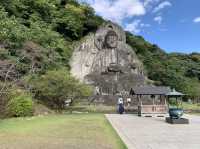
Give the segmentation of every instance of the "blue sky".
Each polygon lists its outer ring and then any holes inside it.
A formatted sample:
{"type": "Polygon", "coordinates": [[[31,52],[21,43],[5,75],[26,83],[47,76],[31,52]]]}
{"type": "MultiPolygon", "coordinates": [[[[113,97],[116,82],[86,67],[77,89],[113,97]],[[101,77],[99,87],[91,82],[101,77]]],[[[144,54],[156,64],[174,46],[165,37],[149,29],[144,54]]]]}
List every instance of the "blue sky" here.
{"type": "Polygon", "coordinates": [[[124,29],[138,35],[142,35],[146,40],[159,46],[167,52],[178,52],[185,53],[200,52],[200,0],[79,0],[85,2],[92,6],[95,10],[97,14],[108,20],[115,22],[122,26],[124,29]]]}

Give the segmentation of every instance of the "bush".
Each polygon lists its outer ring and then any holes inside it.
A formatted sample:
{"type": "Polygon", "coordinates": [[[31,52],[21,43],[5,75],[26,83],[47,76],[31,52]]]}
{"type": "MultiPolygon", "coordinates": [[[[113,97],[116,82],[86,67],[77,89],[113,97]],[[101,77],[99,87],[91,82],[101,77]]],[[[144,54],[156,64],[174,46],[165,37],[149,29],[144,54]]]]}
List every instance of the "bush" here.
{"type": "Polygon", "coordinates": [[[59,109],[64,109],[65,105],[65,101],[69,99],[78,99],[89,96],[91,95],[92,91],[90,87],[86,85],[81,83],[73,77],[71,76],[69,72],[64,69],[59,69],[61,70],[56,70],[48,71],[45,75],[39,76],[32,76],[26,79],[27,84],[31,87],[35,94],[35,98],[41,101],[49,106],[54,109],[61,110],[59,109]]]}
{"type": "Polygon", "coordinates": [[[8,116],[15,117],[19,117],[32,116],[33,114],[33,101],[31,95],[28,94],[23,91],[18,89],[18,90],[13,91],[10,96],[10,98],[7,105],[7,112],[8,116]]]}

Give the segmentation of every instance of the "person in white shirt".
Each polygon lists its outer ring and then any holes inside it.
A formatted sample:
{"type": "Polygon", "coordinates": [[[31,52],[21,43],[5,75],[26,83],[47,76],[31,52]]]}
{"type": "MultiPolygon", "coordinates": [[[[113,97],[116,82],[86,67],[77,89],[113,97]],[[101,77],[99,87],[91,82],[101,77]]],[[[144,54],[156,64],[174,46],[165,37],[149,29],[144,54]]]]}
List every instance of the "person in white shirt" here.
{"type": "Polygon", "coordinates": [[[125,113],[124,112],[124,107],[123,103],[124,103],[122,96],[121,95],[118,99],[118,112],[121,114],[125,113]]]}
{"type": "Polygon", "coordinates": [[[120,96],[118,99],[118,104],[123,104],[123,98],[120,96]]]}
{"type": "Polygon", "coordinates": [[[131,98],[129,96],[127,99],[128,107],[130,107],[131,102],[131,98]]]}

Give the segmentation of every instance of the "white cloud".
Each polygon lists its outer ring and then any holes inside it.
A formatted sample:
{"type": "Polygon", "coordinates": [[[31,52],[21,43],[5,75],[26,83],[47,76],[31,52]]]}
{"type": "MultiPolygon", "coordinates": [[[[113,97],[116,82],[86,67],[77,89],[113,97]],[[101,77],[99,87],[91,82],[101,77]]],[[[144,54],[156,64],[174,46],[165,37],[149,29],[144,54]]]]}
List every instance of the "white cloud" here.
{"type": "Polygon", "coordinates": [[[137,34],[141,32],[143,28],[149,27],[152,25],[148,24],[145,24],[140,21],[142,20],[135,20],[130,23],[125,24],[124,30],[125,29],[127,31],[133,32],[133,33],[137,34]]]}
{"type": "Polygon", "coordinates": [[[141,31],[140,28],[140,26],[141,20],[135,20],[129,24],[126,24],[125,26],[125,30],[128,31],[132,32],[137,34],[138,33],[141,31]]]}
{"type": "Polygon", "coordinates": [[[161,0],[144,0],[144,6],[147,7],[151,5],[159,2],[161,0]]]}
{"type": "Polygon", "coordinates": [[[194,19],[193,22],[196,23],[200,23],[200,17],[198,17],[194,19]]]}
{"type": "Polygon", "coordinates": [[[154,8],[153,13],[155,13],[165,8],[165,7],[169,7],[173,5],[168,1],[165,1],[161,3],[156,7],[154,8]]]}
{"type": "MultiPolygon", "coordinates": [[[[146,24],[144,23],[139,19],[137,19],[138,15],[141,19],[141,16],[143,16],[147,14],[147,12],[153,12],[155,13],[160,11],[166,7],[169,7],[173,5],[167,0],[78,0],[78,1],[87,3],[92,7],[93,7],[96,13],[101,16],[106,20],[110,20],[124,27],[125,30],[132,32],[136,34],[140,33],[141,32],[146,28],[151,26],[150,24],[146,24]]],[[[161,24],[163,20],[162,16],[158,15],[153,20],[159,24],[161,24]]]]}
{"type": "Polygon", "coordinates": [[[130,18],[136,16],[141,16],[145,14],[146,12],[144,5],[140,0],[80,0],[81,2],[85,2],[91,5],[95,10],[97,14],[107,19],[120,24],[122,25],[122,23],[125,19],[130,18]]]}
{"type": "Polygon", "coordinates": [[[143,27],[152,27],[150,26],[152,25],[148,24],[141,23],[140,26],[143,27]]]}
{"type": "Polygon", "coordinates": [[[161,24],[163,20],[164,19],[160,16],[158,16],[154,18],[154,21],[159,23],[157,24],[161,24]]]}
{"type": "Polygon", "coordinates": [[[145,7],[152,3],[153,3],[154,0],[144,0],[144,5],[145,7]]]}

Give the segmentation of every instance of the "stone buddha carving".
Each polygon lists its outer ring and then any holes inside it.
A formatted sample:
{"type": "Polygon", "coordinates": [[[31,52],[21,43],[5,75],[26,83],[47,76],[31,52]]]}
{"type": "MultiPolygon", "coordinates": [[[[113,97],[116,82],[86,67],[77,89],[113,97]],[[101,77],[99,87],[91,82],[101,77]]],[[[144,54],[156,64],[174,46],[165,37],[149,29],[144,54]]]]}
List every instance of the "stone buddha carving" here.
{"type": "Polygon", "coordinates": [[[130,46],[126,45],[126,37],[125,33],[122,28],[117,25],[112,23],[102,25],[95,34],[91,34],[87,36],[83,42],[76,48],[73,54],[71,62],[71,72],[75,77],[84,82],[98,86],[101,90],[101,92],[106,92],[108,93],[116,91],[116,90],[113,84],[118,84],[118,87],[124,90],[128,90],[135,85],[140,84],[144,82],[144,78],[141,72],[143,72],[143,68],[135,53],[130,46]]]}
{"type": "Polygon", "coordinates": [[[110,30],[110,32],[109,30],[105,37],[104,45],[102,58],[102,67],[101,65],[103,72],[104,72],[113,71],[111,70],[115,67],[117,67],[118,63],[118,48],[117,50],[118,42],[118,37],[116,33],[114,31],[110,30]]]}
{"type": "MultiPolygon", "coordinates": [[[[117,69],[119,69],[118,56],[118,46],[119,38],[117,34],[113,29],[110,28],[104,32],[104,35],[99,35],[97,32],[96,37],[95,44],[96,46],[99,50],[99,57],[100,65],[97,67],[100,67],[101,73],[106,73],[110,71],[116,72],[117,71],[121,71],[117,69]]],[[[94,65],[96,69],[97,66],[98,65],[94,65]]]]}

